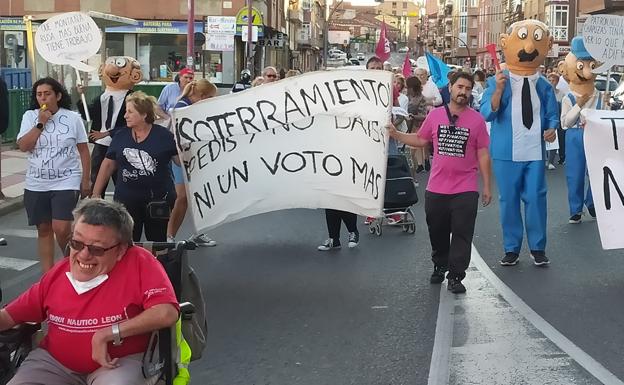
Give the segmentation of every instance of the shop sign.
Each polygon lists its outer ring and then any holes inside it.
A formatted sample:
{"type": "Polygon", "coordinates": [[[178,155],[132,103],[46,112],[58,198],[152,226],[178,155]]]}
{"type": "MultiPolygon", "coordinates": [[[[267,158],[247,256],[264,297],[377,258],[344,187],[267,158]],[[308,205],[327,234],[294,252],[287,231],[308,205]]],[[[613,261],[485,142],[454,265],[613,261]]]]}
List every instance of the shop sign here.
{"type": "Polygon", "coordinates": [[[234,35],[215,35],[207,34],[206,39],[205,50],[211,51],[215,51],[230,52],[234,51],[234,35]]]}
{"type": "Polygon", "coordinates": [[[285,35],[280,32],[276,32],[271,34],[267,34],[261,39],[259,39],[258,44],[265,47],[283,48],[285,41],[285,35]]]}
{"type": "Polygon", "coordinates": [[[554,58],[558,57],[559,55],[559,44],[555,43],[553,43],[551,48],[547,54],[547,57],[554,58]]]}
{"type": "Polygon", "coordinates": [[[0,18],[0,30],[5,31],[5,30],[14,31],[25,31],[26,27],[24,22],[22,18],[0,18]]]}
{"type": "MultiPolygon", "coordinates": [[[[188,23],[184,21],[171,21],[149,20],[138,21],[138,25],[128,25],[112,27],[108,27],[104,30],[108,33],[134,33],[157,34],[188,34],[188,23]]],[[[204,23],[200,22],[194,22],[194,32],[204,32],[204,23]]]]}
{"type": "MultiPolygon", "coordinates": [[[[242,36],[242,27],[248,25],[248,16],[249,12],[247,7],[243,7],[238,11],[236,18],[236,36],[242,36]]],[[[262,15],[256,8],[252,8],[252,20],[252,25],[257,27],[258,33],[258,37],[262,38],[264,35],[264,25],[262,15]]]]}
{"type": "Polygon", "coordinates": [[[570,46],[559,46],[559,56],[563,56],[568,54],[570,51],[570,46]]]}
{"type": "Polygon", "coordinates": [[[224,16],[208,16],[206,20],[205,31],[206,34],[231,35],[235,35],[236,31],[236,17],[224,16]]]}

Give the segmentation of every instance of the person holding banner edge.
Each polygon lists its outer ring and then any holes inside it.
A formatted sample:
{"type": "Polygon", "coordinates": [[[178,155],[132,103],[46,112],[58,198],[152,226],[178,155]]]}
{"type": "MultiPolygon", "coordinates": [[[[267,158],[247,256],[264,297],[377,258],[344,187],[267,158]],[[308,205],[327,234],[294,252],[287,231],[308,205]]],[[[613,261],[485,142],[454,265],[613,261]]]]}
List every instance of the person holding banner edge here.
{"type": "Polygon", "coordinates": [[[597,75],[591,72],[597,67],[598,63],[586,49],[582,37],[578,36],[572,39],[570,52],[558,66],[559,72],[565,74],[571,91],[562,98],[561,121],[562,128],[565,130],[566,152],[565,172],[568,189],[568,201],[570,213],[569,224],[578,224],[582,221],[583,207],[585,205],[592,219],[596,217],[591,187],[589,183],[585,192],[585,180],[587,172],[587,165],[584,146],[583,133],[584,123],[581,119],[581,112],[587,109],[602,109],[603,105],[602,94],[595,88],[594,81],[597,75]]]}
{"type": "MultiPolygon", "coordinates": [[[[341,248],[340,237],[340,231],[341,223],[343,221],[349,233],[348,247],[353,248],[357,246],[359,242],[359,232],[357,228],[357,214],[333,209],[325,209],[326,223],[327,225],[329,238],[322,244],[316,248],[320,251],[326,251],[339,249],[341,248]]],[[[383,70],[383,61],[374,55],[367,61],[366,66],[367,70],[383,70]]]]}
{"type": "Polygon", "coordinates": [[[483,180],[482,205],[487,206],[491,201],[491,171],[489,151],[489,138],[484,120],[481,115],[470,107],[471,90],[474,83],[473,77],[469,73],[457,72],[449,80],[450,104],[436,108],[428,114],[417,133],[401,133],[391,124],[387,127],[390,136],[408,145],[416,147],[425,147],[432,143],[434,160],[425,195],[425,211],[432,251],[432,260],[435,266],[429,281],[434,284],[443,283],[447,270],[448,289],[455,293],[464,293],[466,289],[462,282],[470,261],[472,241],[478,205],[478,170],[483,180]]]}

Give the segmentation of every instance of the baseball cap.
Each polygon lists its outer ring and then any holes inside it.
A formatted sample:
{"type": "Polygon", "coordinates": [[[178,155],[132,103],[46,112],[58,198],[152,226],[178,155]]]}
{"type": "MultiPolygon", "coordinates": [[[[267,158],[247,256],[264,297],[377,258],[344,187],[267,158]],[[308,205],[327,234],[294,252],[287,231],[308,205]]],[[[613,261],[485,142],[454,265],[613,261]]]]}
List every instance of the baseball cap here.
{"type": "Polygon", "coordinates": [[[584,60],[589,60],[593,59],[592,55],[586,50],[583,40],[582,36],[577,36],[572,39],[571,44],[571,53],[576,56],[577,59],[584,60]]]}
{"type": "Polygon", "coordinates": [[[194,75],[194,71],[188,68],[184,68],[180,70],[178,75],[181,76],[188,74],[194,75]]]}

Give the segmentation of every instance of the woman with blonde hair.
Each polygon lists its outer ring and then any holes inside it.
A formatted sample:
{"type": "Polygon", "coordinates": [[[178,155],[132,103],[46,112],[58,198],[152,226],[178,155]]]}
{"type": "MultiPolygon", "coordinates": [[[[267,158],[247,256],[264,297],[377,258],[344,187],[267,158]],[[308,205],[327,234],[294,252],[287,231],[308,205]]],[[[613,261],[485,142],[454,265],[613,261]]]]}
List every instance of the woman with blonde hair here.
{"type": "MultiPolygon", "coordinates": [[[[184,181],[182,166],[172,163],[171,168],[175,186],[176,198],[167,227],[167,242],[174,242],[177,233],[184,219],[188,206],[188,201],[184,181]]],[[[184,89],[174,109],[188,106],[199,101],[217,96],[217,90],[216,86],[206,79],[200,79],[190,82],[184,89]]],[[[216,242],[205,234],[191,236],[191,239],[196,245],[209,247],[216,246],[216,242]]]]}
{"type": "Polygon", "coordinates": [[[153,123],[156,119],[157,102],[155,98],[138,90],[127,97],[125,118],[128,129],[118,130],[114,136],[104,159],[93,190],[93,196],[102,196],[106,184],[113,172],[117,172],[117,181],[115,185],[114,200],[123,204],[134,219],[133,240],[140,241],[144,229],[146,239],[150,241],[163,242],[167,239],[166,234],[169,211],[175,200],[175,192],[169,168],[170,161],[179,162],[174,136],[167,128],[153,123]]]}

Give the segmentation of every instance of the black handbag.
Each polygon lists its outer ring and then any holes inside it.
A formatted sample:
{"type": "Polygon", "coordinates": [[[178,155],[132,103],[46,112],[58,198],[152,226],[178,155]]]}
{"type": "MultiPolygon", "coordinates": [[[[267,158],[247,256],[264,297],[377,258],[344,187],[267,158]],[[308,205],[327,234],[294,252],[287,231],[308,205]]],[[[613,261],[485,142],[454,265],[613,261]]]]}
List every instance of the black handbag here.
{"type": "Polygon", "coordinates": [[[152,191],[152,199],[147,205],[147,214],[149,218],[154,219],[164,219],[169,220],[171,212],[171,208],[169,203],[166,198],[167,198],[167,194],[161,199],[153,199],[153,193],[152,191]]]}

